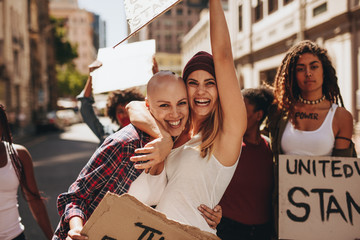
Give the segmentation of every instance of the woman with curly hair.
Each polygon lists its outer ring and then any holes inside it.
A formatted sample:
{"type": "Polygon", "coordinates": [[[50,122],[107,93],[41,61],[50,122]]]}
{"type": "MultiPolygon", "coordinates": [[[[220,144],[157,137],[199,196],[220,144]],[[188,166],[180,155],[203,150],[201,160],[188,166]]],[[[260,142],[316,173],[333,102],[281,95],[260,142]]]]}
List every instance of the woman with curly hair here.
{"type": "MultiPolygon", "coordinates": [[[[288,50],[277,72],[274,83],[274,102],[266,123],[266,129],[271,140],[271,145],[275,160],[275,180],[278,176],[277,169],[279,158],[279,154],[294,155],[317,156],[331,156],[356,157],[356,153],[354,145],[351,139],[353,131],[353,119],[351,113],[345,109],[337,81],[336,72],[329,58],[325,49],[320,47],[312,41],[306,40],[298,43],[288,50]]],[[[273,197],[275,220],[277,215],[277,208],[278,186],[276,183],[273,197]]]]}
{"type": "MultiPolygon", "coordinates": [[[[100,146],[106,137],[110,135],[124,127],[130,123],[129,117],[125,107],[130,101],[139,100],[144,100],[144,96],[135,88],[132,88],[124,90],[117,90],[110,93],[107,100],[106,109],[106,113],[113,123],[116,123],[119,127],[118,129],[114,130],[112,125],[106,125],[102,124],[96,115],[92,106],[95,102],[92,96],[92,78],[90,74],[83,91],[76,97],[81,103],[80,110],[82,117],[84,121],[92,131],[96,135],[100,141],[100,146]]],[[[90,73],[103,65],[100,61],[96,60],[91,64],[89,66],[89,71],[90,73]]]]}
{"type": "Polygon", "coordinates": [[[276,109],[269,118],[268,125],[272,142],[272,147],[275,155],[282,154],[297,155],[328,156],[332,155],[339,156],[353,156],[354,152],[353,144],[351,139],[353,131],[353,119],[351,113],[345,109],[337,81],[336,72],[329,58],[325,49],[320,47],[313,42],[306,40],[300,42],[289,49],[284,58],[281,65],[278,69],[275,79],[274,86],[274,94],[276,109]]]}
{"type": "Polygon", "coordinates": [[[0,149],[0,230],[0,239],[12,239],[21,240],[25,239],[24,230],[18,210],[17,193],[19,185],[34,217],[47,238],[47,239],[51,239],[53,232],[44,202],[38,190],[34,174],[31,156],[25,147],[17,144],[13,144],[10,130],[4,106],[0,104],[0,132],[1,136],[0,149]]]}

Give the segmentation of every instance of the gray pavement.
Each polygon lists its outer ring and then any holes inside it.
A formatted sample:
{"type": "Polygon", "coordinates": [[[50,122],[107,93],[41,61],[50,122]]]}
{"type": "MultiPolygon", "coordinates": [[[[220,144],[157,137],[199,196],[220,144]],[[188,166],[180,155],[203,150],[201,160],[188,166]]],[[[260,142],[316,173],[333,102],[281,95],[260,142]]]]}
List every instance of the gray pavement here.
{"type": "MultiPolygon", "coordinates": [[[[39,189],[47,199],[46,204],[51,223],[54,229],[59,221],[59,217],[57,213],[56,203],[56,199],[59,194],[66,191],[70,185],[76,178],[81,170],[98,146],[98,141],[96,137],[84,123],[72,125],[66,132],[48,133],[33,137],[24,139],[18,143],[22,144],[27,147],[31,155],[32,155],[35,175],[39,189]]],[[[21,193],[19,193],[19,209],[25,229],[25,233],[28,240],[41,240],[46,238],[33,218],[28,206],[21,193]]]]}

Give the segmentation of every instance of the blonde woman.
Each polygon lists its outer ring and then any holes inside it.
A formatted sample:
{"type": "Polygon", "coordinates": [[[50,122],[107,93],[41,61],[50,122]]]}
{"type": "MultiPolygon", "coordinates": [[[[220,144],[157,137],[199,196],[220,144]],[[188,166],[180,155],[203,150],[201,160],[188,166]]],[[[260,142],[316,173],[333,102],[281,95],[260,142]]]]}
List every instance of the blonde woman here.
{"type": "MultiPolygon", "coordinates": [[[[175,142],[173,147],[165,162],[165,173],[159,175],[159,177],[166,175],[168,181],[156,209],[164,213],[167,217],[183,223],[198,227],[203,230],[213,233],[218,222],[211,222],[217,218],[210,213],[204,212],[210,218],[206,221],[198,209],[201,204],[213,208],[220,200],[234,173],[241,150],[243,136],[246,129],[246,109],[237,79],[234,67],[229,34],[224,14],[220,0],[210,0],[210,28],[212,55],[205,52],[198,52],[186,65],[183,72],[183,79],[186,84],[191,114],[191,119],[188,127],[175,142]]],[[[161,161],[170,149],[159,148],[159,141],[155,144],[136,151],[139,153],[146,153],[146,155],[132,157],[133,161],[151,161],[137,164],[137,168],[149,168],[158,163],[163,165],[161,161]]],[[[135,107],[136,103],[129,105],[130,119],[141,128],[156,136],[158,131],[147,114],[135,107]]]]}

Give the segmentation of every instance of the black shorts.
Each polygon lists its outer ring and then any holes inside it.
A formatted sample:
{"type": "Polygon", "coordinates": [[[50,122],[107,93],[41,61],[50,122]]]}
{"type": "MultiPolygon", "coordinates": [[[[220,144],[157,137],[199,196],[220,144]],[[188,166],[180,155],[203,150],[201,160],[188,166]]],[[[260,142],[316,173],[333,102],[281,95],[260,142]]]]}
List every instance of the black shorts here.
{"type": "Polygon", "coordinates": [[[26,240],[26,238],[24,232],[22,232],[22,233],[13,239],[14,240],[26,240]]]}
{"type": "Polygon", "coordinates": [[[271,224],[247,225],[233,220],[222,216],[221,222],[217,225],[217,236],[223,240],[270,240],[272,235],[272,231],[271,224]]]}

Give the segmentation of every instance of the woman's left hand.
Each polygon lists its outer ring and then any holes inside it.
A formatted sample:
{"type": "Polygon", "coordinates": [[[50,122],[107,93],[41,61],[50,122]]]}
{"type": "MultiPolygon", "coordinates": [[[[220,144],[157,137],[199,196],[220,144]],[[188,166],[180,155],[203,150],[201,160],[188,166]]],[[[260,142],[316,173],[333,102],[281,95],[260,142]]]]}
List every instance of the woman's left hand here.
{"type": "Polygon", "coordinates": [[[154,140],[148,143],[142,148],[136,149],[135,152],[137,154],[144,154],[142,155],[134,156],[130,158],[131,161],[136,162],[135,167],[135,168],[140,169],[144,169],[148,173],[150,169],[151,168],[160,163],[164,161],[167,156],[170,152],[173,146],[173,143],[171,137],[169,138],[157,138],[154,140]],[[143,163],[138,163],[140,161],[143,163]]]}
{"type": "Polygon", "coordinates": [[[201,214],[204,218],[210,227],[210,228],[215,229],[216,229],[217,225],[219,224],[222,217],[222,209],[220,205],[217,205],[212,209],[203,204],[201,204],[198,208],[198,209],[201,213],[201,214]]]}

